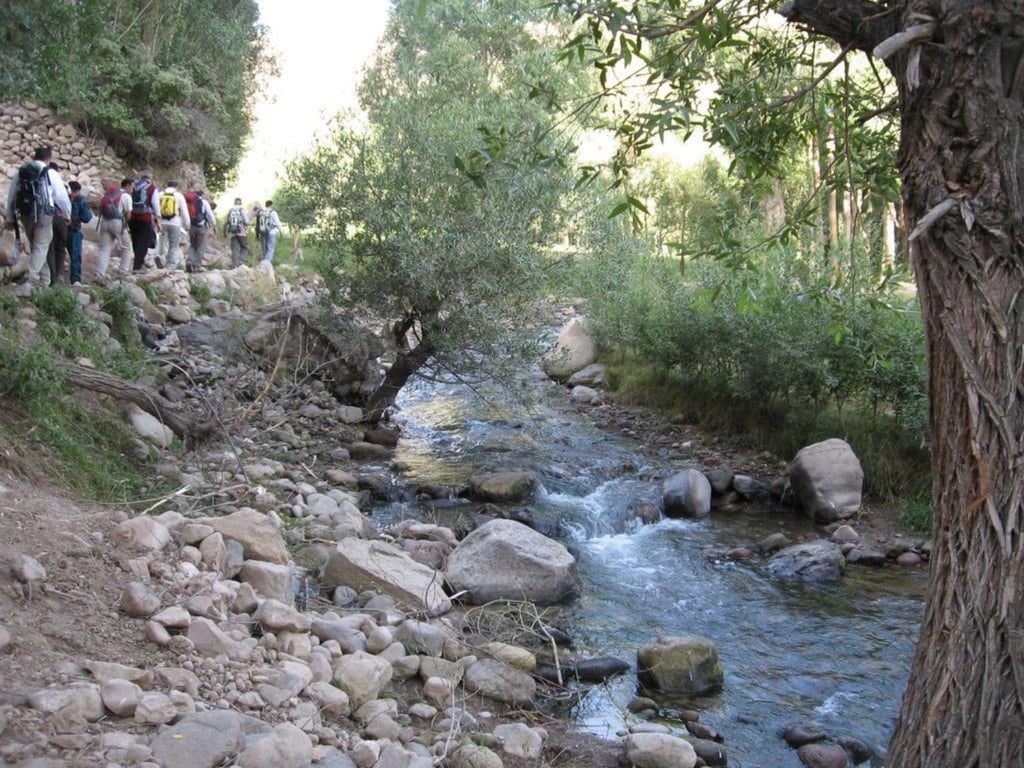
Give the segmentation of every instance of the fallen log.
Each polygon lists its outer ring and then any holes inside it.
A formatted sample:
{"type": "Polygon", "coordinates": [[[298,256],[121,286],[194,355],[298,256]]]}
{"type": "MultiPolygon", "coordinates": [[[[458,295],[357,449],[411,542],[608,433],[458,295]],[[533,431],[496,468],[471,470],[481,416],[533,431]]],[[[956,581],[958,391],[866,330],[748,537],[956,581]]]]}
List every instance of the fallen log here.
{"type": "Polygon", "coordinates": [[[133,403],[165,424],[181,439],[195,441],[209,437],[217,427],[217,421],[213,418],[202,421],[195,420],[178,404],[172,402],[153,390],[95,369],[76,364],[68,364],[68,383],[78,388],[107,395],[133,403]]]}

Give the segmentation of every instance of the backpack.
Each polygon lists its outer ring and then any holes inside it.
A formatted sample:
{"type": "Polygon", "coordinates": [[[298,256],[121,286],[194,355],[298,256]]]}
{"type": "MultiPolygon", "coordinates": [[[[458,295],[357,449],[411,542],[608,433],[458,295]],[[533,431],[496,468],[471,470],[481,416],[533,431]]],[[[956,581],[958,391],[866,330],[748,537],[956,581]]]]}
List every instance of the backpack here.
{"type": "Polygon", "coordinates": [[[232,207],[229,212],[227,228],[228,232],[232,234],[240,234],[244,229],[244,215],[242,209],[238,207],[232,207]]]}
{"type": "Polygon", "coordinates": [[[131,194],[132,200],[132,211],[135,215],[151,213],[149,198],[149,190],[151,185],[149,181],[145,179],[139,179],[134,183],[131,194]]]}
{"type": "Polygon", "coordinates": [[[19,170],[14,205],[16,211],[22,218],[35,221],[44,216],[51,216],[56,212],[56,208],[51,202],[51,197],[49,191],[49,169],[45,166],[41,169],[33,162],[23,165],[19,170]]]}
{"type": "Polygon", "coordinates": [[[187,206],[192,227],[201,227],[205,225],[205,208],[202,198],[194,191],[189,191],[185,196],[187,206]]]}
{"type": "Polygon", "coordinates": [[[263,235],[268,234],[271,228],[271,212],[265,209],[260,211],[257,217],[257,230],[258,234],[263,235]]]}
{"type": "Polygon", "coordinates": [[[100,208],[101,217],[105,220],[119,220],[123,218],[121,206],[121,188],[117,185],[111,185],[106,191],[101,199],[100,208]]]}
{"type": "Polygon", "coordinates": [[[177,192],[172,191],[165,191],[161,196],[159,200],[159,211],[162,218],[167,220],[175,218],[178,214],[177,192]]]}

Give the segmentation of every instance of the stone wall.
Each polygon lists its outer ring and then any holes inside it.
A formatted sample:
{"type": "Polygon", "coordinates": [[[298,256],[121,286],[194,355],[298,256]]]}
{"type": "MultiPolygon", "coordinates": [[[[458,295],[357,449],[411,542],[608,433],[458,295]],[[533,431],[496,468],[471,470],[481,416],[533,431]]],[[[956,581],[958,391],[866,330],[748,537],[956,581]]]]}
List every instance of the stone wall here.
{"type": "MultiPolygon", "coordinates": [[[[72,124],[60,119],[49,110],[31,103],[0,103],[0,200],[5,201],[10,180],[15,176],[19,167],[31,159],[36,148],[49,145],[53,151],[53,159],[61,168],[61,174],[65,181],[77,179],[94,205],[98,203],[105,185],[130,177],[134,178],[141,169],[134,169],[118,157],[104,140],[85,135],[72,124]]],[[[169,179],[177,179],[182,185],[182,189],[205,188],[205,178],[201,167],[193,163],[182,163],[179,167],[171,169],[152,168],[157,185],[169,179]]]]}
{"type": "Polygon", "coordinates": [[[118,180],[131,171],[103,140],[83,135],[71,124],[59,119],[48,109],[29,103],[0,103],[0,171],[2,175],[0,186],[5,202],[9,182],[20,166],[32,158],[35,149],[41,146],[51,146],[54,160],[61,168],[61,174],[67,182],[76,178],[91,197],[97,197],[101,194],[104,183],[118,180]]]}

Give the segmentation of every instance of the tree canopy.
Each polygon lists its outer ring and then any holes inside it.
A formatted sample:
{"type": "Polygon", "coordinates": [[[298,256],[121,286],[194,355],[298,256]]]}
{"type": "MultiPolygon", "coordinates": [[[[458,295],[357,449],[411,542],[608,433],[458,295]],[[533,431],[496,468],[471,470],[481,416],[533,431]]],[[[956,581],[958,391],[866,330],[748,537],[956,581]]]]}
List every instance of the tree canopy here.
{"type": "Polygon", "coordinates": [[[397,2],[374,63],[362,81],[359,97],[367,119],[363,127],[343,120],[310,155],[293,163],[282,195],[306,221],[316,222],[310,239],[323,255],[322,271],[335,293],[394,322],[393,333],[401,351],[381,391],[370,400],[370,414],[379,415],[406,380],[428,362],[434,375],[477,377],[484,369],[494,373],[502,361],[522,359],[536,343],[535,334],[522,333],[544,280],[544,250],[558,230],[573,177],[563,164],[564,148],[543,105],[530,97],[532,85],[548,71],[557,50],[540,14],[521,0],[502,0],[484,5],[470,0],[432,2],[421,15],[416,2],[397,2]]]}
{"type": "Polygon", "coordinates": [[[201,163],[212,186],[221,187],[240,159],[250,127],[253,100],[271,66],[255,0],[76,0],[29,0],[10,4],[0,16],[0,99],[35,101],[108,140],[123,157],[139,164],[171,165],[183,161],[201,163]]]}

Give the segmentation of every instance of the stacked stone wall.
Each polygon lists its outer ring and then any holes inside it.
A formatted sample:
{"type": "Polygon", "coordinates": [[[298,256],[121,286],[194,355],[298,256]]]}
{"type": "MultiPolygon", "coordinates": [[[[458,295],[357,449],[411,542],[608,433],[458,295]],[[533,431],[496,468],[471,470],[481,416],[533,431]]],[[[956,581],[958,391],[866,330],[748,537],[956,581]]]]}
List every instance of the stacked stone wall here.
{"type": "Polygon", "coordinates": [[[21,165],[31,159],[36,148],[49,145],[53,151],[53,159],[61,168],[61,174],[65,181],[77,179],[91,199],[101,195],[104,183],[118,180],[131,171],[126,165],[103,140],[82,134],[75,126],[57,117],[48,109],[29,103],[0,103],[0,167],[3,179],[0,183],[5,201],[8,184],[21,165]]]}

